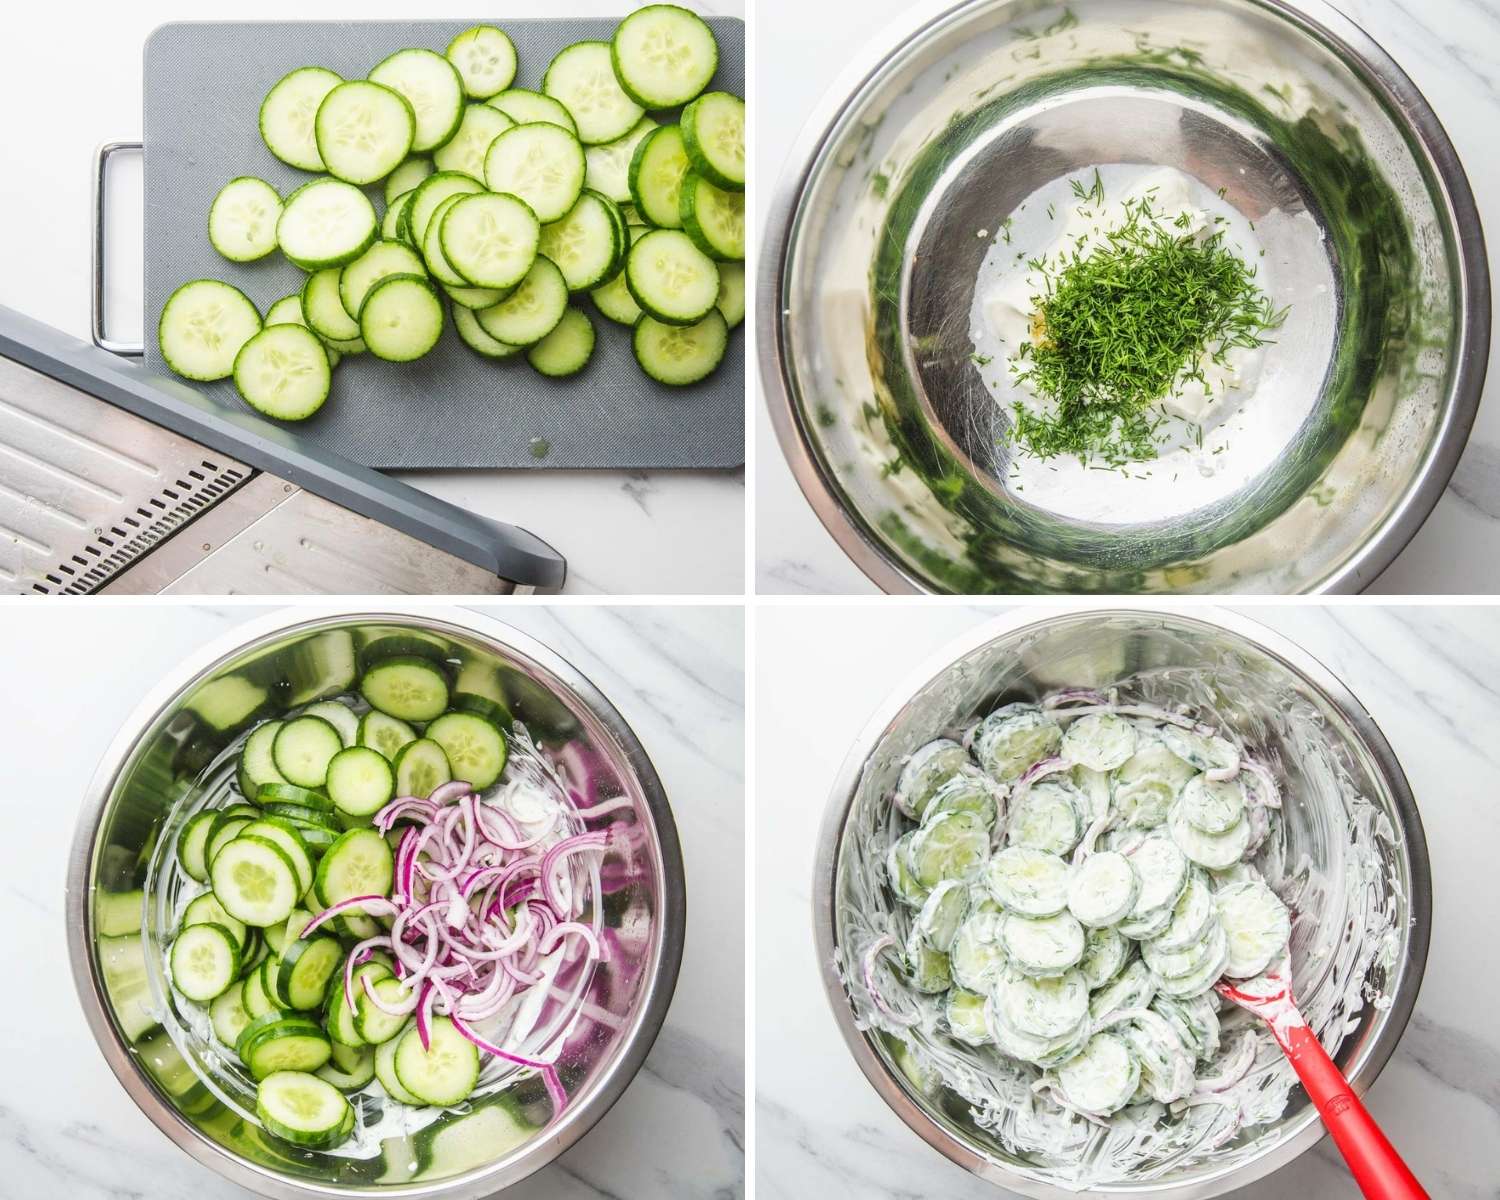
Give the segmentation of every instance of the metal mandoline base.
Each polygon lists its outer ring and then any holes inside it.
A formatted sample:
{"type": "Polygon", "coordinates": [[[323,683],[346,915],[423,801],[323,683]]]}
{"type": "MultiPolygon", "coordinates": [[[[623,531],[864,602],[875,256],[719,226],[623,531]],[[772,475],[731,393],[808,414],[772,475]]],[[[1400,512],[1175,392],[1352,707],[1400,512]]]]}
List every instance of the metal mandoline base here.
{"type": "Polygon", "coordinates": [[[484,520],[326,451],[307,448],[258,418],[223,413],[191,390],[0,307],[0,592],[15,594],[500,594],[561,587],[566,564],[550,547],[522,529],[484,520]]]}

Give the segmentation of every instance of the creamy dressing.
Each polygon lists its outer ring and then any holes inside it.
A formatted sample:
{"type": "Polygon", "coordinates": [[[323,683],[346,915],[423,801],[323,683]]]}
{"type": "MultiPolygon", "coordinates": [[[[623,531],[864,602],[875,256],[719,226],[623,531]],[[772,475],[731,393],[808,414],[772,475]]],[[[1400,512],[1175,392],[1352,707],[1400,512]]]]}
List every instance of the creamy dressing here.
{"type": "MultiPolygon", "coordinates": [[[[1042,258],[1056,266],[1061,256],[1103,245],[1103,235],[1126,224],[1129,208],[1148,200],[1156,226],[1201,240],[1220,232],[1224,246],[1257,271],[1258,284],[1277,307],[1284,306],[1252,222],[1202,182],[1174,168],[1107,163],[1097,168],[1104,204],[1076,196],[1074,182],[1087,191],[1094,183],[1094,170],[1070,172],[1047,183],[1027,197],[999,227],[975,231],[991,243],[978,272],[970,314],[973,357],[986,390],[1008,414],[1018,402],[1028,411],[1043,416],[1055,409],[1027,380],[1017,378],[1027,361],[1016,356],[1034,338],[1035,299],[1046,291],[1042,273],[1027,264],[1042,258]]],[[[1204,379],[1179,377],[1168,395],[1158,402],[1166,419],[1158,430],[1158,458],[1112,470],[1065,455],[1043,460],[1016,446],[1006,481],[1016,498],[1062,516],[1105,523],[1128,502],[1135,509],[1140,488],[1171,489],[1174,509],[1186,512],[1224,495],[1227,479],[1237,488],[1253,480],[1301,425],[1308,407],[1276,412],[1255,403],[1255,393],[1266,368],[1266,349],[1231,347],[1220,363],[1204,353],[1195,366],[1204,379]]]]}

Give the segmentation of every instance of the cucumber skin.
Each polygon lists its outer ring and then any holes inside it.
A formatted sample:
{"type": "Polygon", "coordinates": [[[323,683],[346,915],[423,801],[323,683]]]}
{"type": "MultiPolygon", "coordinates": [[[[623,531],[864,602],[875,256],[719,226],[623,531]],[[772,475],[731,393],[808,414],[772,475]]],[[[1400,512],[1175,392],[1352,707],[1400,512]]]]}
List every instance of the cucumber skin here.
{"type": "MultiPolygon", "coordinates": [[[[632,297],[645,314],[664,324],[686,327],[696,325],[716,311],[717,287],[715,289],[715,296],[707,308],[693,316],[686,318],[663,313],[643,297],[631,275],[628,255],[624,269],[626,286],[632,297]]],[[[636,242],[637,247],[648,239],[649,234],[644,236],[636,242]]],[[[685,235],[681,230],[665,231],[685,235]]],[[[717,267],[714,268],[717,280],[717,267]]]]}
{"type": "Polygon", "coordinates": [[[643,202],[643,195],[639,181],[640,174],[644,170],[645,160],[650,148],[660,140],[664,142],[676,137],[680,148],[682,139],[679,127],[674,125],[661,125],[647,134],[636,146],[628,172],[628,184],[634,207],[641,218],[656,228],[676,229],[681,227],[679,199],[678,211],[670,213],[650,211],[650,206],[643,202]]]}
{"type": "Polygon", "coordinates": [[[677,5],[665,4],[654,4],[634,11],[621,21],[616,33],[616,38],[610,41],[611,64],[620,87],[635,102],[649,111],[675,107],[687,101],[675,98],[660,102],[636,93],[627,81],[625,73],[622,69],[617,44],[619,30],[632,18],[658,10],[672,10],[690,18],[704,26],[714,47],[713,63],[706,75],[704,86],[711,82],[717,71],[719,58],[717,40],[701,16],[677,5]]]}
{"type": "Polygon", "coordinates": [[[701,95],[684,108],[679,120],[686,152],[693,170],[724,190],[744,192],[746,184],[745,179],[733,179],[719,171],[703,151],[697,132],[697,120],[701,105],[712,98],[726,96],[738,101],[743,108],[743,100],[727,92],[709,92],[701,95]]]}
{"type": "MultiPolygon", "coordinates": [[[[568,108],[565,102],[548,90],[548,81],[554,68],[563,57],[581,46],[603,46],[608,50],[611,63],[613,68],[613,43],[600,41],[596,39],[586,39],[566,46],[555,55],[544,72],[540,84],[541,93],[568,108]]],[[[593,140],[584,138],[577,125],[577,118],[568,110],[574,121],[574,132],[581,144],[605,144],[624,136],[634,127],[645,114],[644,111],[637,112],[626,127],[609,136],[593,140]]],[[[621,91],[636,107],[644,109],[639,103],[630,98],[622,86],[621,91]]],[[[618,74],[615,79],[618,85],[618,74]]]]}
{"type": "MultiPolygon", "coordinates": [[[[451,62],[437,52],[424,48],[419,48],[441,61],[451,72],[458,86],[459,101],[456,114],[451,125],[439,139],[430,145],[420,146],[416,145],[416,131],[414,126],[413,143],[408,152],[409,156],[430,156],[431,152],[448,143],[456,133],[462,120],[466,96],[461,76],[451,62]]],[[[366,79],[376,83],[382,82],[372,78],[376,70],[400,55],[410,53],[411,48],[406,48],[392,53],[375,65],[367,75],[366,79]]],[[[380,86],[391,87],[387,83],[380,86]]]]}
{"type": "MultiPolygon", "coordinates": [[[[304,72],[325,73],[333,79],[330,89],[345,81],[336,73],[321,67],[306,66],[287,71],[267,92],[258,111],[258,129],[263,143],[271,154],[279,160],[299,170],[321,172],[326,170],[320,156],[317,162],[293,162],[284,158],[273,149],[265,135],[266,116],[265,107],[271,96],[281,85],[293,77],[304,72]]],[[[316,140],[314,136],[314,149],[316,153],[316,140]]]]}
{"type": "Polygon", "coordinates": [[[702,381],[718,369],[727,353],[728,327],[721,313],[715,308],[702,321],[711,321],[717,318],[718,323],[724,327],[722,348],[719,358],[706,371],[692,379],[682,380],[672,380],[664,378],[643,359],[641,342],[649,329],[645,322],[655,319],[645,312],[636,324],[632,338],[632,349],[637,362],[645,374],[665,386],[674,387],[685,387],[702,381]]]}
{"type": "Polygon", "coordinates": [[[278,421],[297,422],[309,419],[318,413],[326,402],[331,391],[332,371],[324,345],[310,329],[295,325],[267,327],[244,344],[236,357],[234,376],[237,390],[247,405],[262,415],[278,421]],[[310,340],[319,352],[318,358],[323,364],[324,374],[321,391],[315,403],[303,411],[293,415],[273,412],[265,408],[247,393],[239,378],[239,368],[241,359],[257,340],[275,331],[277,336],[283,336],[281,330],[295,331],[310,340]]]}
{"type": "Polygon", "coordinates": [[[282,200],[275,188],[264,180],[254,176],[237,176],[228,181],[220,190],[210,205],[207,222],[210,243],[216,251],[229,261],[240,263],[258,261],[276,251],[277,247],[274,235],[274,222],[271,245],[261,252],[248,256],[233,255],[214,243],[212,233],[213,221],[212,216],[214,207],[225,192],[233,185],[244,182],[258,183],[267,188],[280,204],[282,200]]]}
{"type": "MultiPolygon", "coordinates": [[[[158,343],[160,348],[163,338],[163,328],[174,299],[189,287],[204,283],[213,283],[235,292],[260,317],[259,310],[240,289],[218,280],[198,279],[189,281],[176,288],[164,305],[158,321],[158,343]]],[[[208,377],[193,375],[185,372],[172,362],[171,358],[163,348],[163,357],[170,369],[181,377],[203,382],[211,382],[219,379],[228,378],[233,375],[233,364],[226,374],[208,377]]],[[[261,329],[265,328],[262,320],[261,329]]]]}
{"type": "MultiPolygon", "coordinates": [[[[280,218],[278,222],[277,246],[289,261],[300,268],[311,273],[331,267],[341,267],[362,255],[379,236],[380,222],[374,215],[374,208],[361,190],[372,217],[368,234],[358,248],[351,253],[324,260],[300,259],[288,253],[282,245],[279,234],[280,218]]],[[[355,185],[328,176],[302,184],[283,200],[282,219],[297,196],[308,189],[333,182],[361,191],[355,185]]]]}
{"type": "Polygon", "coordinates": [[[683,229],[698,247],[716,261],[727,262],[743,262],[743,247],[738,255],[716,245],[706,232],[698,217],[698,189],[699,185],[716,186],[706,179],[689,172],[684,180],[679,199],[679,210],[683,229]]]}
{"type": "Polygon", "coordinates": [[[415,361],[431,352],[440,339],[446,319],[441,297],[433,283],[426,277],[413,274],[397,274],[382,278],[368,291],[361,309],[362,314],[369,312],[371,302],[380,291],[390,285],[405,285],[413,283],[421,285],[431,297],[437,309],[437,329],[432,341],[421,353],[404,358],[389,358],[373,345],[362,329],[362,339],[373,356],[384,361],[401,362],[415,361]]]}

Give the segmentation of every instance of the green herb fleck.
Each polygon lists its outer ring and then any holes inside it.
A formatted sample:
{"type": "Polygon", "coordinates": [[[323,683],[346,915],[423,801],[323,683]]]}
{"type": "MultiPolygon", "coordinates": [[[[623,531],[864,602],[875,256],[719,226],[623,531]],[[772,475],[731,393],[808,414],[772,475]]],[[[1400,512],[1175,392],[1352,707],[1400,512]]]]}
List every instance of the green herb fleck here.
{"type": "Polygon", "coordinates": [[[983,355],[974,353],[969,356],[975,364],[981,367],[989,365],[993,360],[993,356],[983,355]]]}

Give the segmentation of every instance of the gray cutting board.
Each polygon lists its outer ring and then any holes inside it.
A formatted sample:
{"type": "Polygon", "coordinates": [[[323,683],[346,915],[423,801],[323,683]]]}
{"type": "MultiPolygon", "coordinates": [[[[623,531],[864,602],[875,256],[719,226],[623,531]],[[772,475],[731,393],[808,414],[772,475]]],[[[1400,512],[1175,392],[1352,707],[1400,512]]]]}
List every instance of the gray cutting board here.
{"type": "MultiPolygon", "coordinates": [[[[499,363],[480,358],[461,343],[450,324],[433,352],[415,364],[387,364],[366,355],[346,356],[334,373],[332,395],[322,411],[295,431],[364,464],[388,468],[523,467],[650,468],[733,467],[744,462],[745,363],[743,326],[733,332],[725,362],[711,378],[691,388],[669,389],[649,379],[633,362],[629,330],[600,316],[584,299],[599,335],[594,357],[582,373],[567,380],[545,379],[519,358],[499,363]]],[[[220,257],[207,242],[205,216],[221,184],[238,175],[259,175],[285,194],[312,176],[277,161],[259,138],[257,117],[265,93],[284,73],[303,65],[322,65],[348,78],[362,78],[380,59],[406,46],[443,50],[454,35],[482,20],[502,26],[517,45],[520,63],[515,85],[537,89],[550,58],[573,41],[611,38],[616,22],[607,18],[507,20],[493,17],[445,21],[176,23],[160,27],[146,42],[144,67],[145,285],[147,364],[165,370],[154,340],[155,319],[173,289],[192,278],[217,277],[240,287],[262,310],[300,287],[304,274],[276,253],[257,263],[235,264],[220,257]]],[[[720,46],[720,66],[711,87],[744,95],[744,22],[708,17],[720,46]]],[[[243,408],[231,381],[199,386],[227,407],[243,408]]],[[[378,212],[385,210],[379,186],[369,189],[378,212]]]]}

